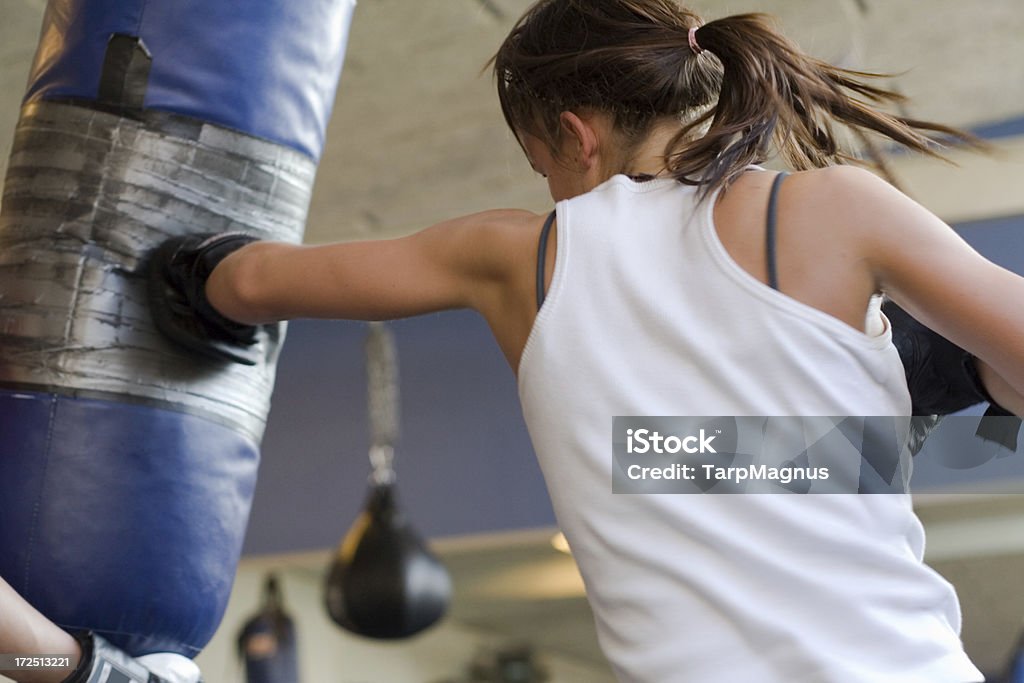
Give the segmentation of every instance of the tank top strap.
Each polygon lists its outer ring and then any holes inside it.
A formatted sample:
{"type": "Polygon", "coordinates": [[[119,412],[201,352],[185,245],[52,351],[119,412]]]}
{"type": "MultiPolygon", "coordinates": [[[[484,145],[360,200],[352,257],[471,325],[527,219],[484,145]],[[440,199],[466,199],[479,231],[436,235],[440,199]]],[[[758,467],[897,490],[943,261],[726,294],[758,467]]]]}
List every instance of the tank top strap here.
{"type": "Polygon", "coordinates": [[[769,197],[766,226],[766,257],[768,277],[768,283],[772,289],[779,290],[778,283],[776,249],[777,215],[777,205],[779,189],[783,181],[788,174],[784,172],[779,172],[773,182],[769,197]]]}

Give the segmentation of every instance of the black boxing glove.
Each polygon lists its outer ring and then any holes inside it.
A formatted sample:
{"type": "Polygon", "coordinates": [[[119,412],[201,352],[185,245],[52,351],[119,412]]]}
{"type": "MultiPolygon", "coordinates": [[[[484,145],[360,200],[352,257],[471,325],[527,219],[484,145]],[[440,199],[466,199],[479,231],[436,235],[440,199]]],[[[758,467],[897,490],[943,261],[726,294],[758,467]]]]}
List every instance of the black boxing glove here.
{"type": "Polygon", "coordinates": [[[945,415],[991,399],[981,382],[972,355],[916,320],[891,300],[886,300],[882,306],[882,311],[891,322],[893,343],[897,348],[904,366],[907,383],[911,394],[913,415],[945,415]]]}
{"type": "Polygon", "coordinates": [[[159,331],[178,344],[207,357],[255,366],[262,356],[259,344],[261,326],[238,323],[222,315],[210,303],[205,294],[206,282],[216,266],[232,252],[259,239],[245,233],[228,232],[217,234],[191,235],[169,238],[153,251],[149,265],[149,298],[154,322],[159,331]]]}
{"type": "Polygon", "coordinates": [[[990,406],[979,424],[976,434],[983,439],[994,441],[1012,450],[1016,450],[1016,437],[1020,424],[1019,418],[1009,420],[992,418],[1013,417],[1011,413],[993,401],[980,379],[973,356],[915,319],[891,300],[886,300],[881,308],[891,324],[893,342],[901,357],[912,402],[911,451],[915,453],[922,447],[924,440],[941,419],[935,417],[959,411],[977,403],[988,402],[990,406]]]}

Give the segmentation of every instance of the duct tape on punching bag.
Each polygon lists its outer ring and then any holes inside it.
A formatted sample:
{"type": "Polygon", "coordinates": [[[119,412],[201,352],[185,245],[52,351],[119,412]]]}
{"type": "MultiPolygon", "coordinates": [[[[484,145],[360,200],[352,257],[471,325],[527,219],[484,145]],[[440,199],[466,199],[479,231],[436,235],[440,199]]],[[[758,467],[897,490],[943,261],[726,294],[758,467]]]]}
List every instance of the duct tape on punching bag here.
{"type": "Polygon", "coordinates": [[[301,242],[312,184],[339,76],[354,0],[210,0],[53,0],[49,3],[5,179],[0,233],[0,576],[63,628],[91,628],[135,655],[164,650],[192,656],[208,642],[223,615],[241,549],[283,327],[261,339],[262,361],[254,369],[205,359],[173,347],[153,327],[145,293],[146,254],[169,236],[237,229],[267,239],[301,242]]]}

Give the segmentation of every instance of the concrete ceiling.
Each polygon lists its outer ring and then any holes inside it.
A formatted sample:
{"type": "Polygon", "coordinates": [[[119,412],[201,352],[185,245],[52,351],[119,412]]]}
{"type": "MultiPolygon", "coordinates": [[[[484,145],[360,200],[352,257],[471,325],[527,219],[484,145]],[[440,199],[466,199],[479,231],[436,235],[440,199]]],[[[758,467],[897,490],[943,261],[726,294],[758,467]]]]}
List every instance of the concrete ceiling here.
{"type": "MultiPolygon", "coordinates": [[[[543,210],[550,202],[543,183],[531,172],[500,117],[490,75],[480,71],[529,0],[362,0],[355,11],[348,53],[312,205],[307,233],[307,242],[390,236],[409,232],[446,218],[486,208],[515,207],[543,210]]],[[[813,54],[847,65],[900,74],[893,83],[914,99],[909,109],[916,116],[967,126],[1023,115],[1024,105],[1024,5],[1018,0],[989,0],[977,3],[943,0],[700,0],[692,3],[707,20],[735,12],[761,10],[778,15],[786,32],[813,54]]],[[[0,164],[5,167],[12,131],[38,35],[44,0],[4,0],[0,36],[0,164]]]]}
{"type": "MultiPolygon", "coordinates": [[[[356,9],[348,55],[309,222],[307,240],[384,236],[408,232],[455,215],[489,208],[512,207],[542,210],[550,203],[544,183],[530,171],[501,117],[490,74],[480,72],[528,0],[434,0],[364,0],[356,9]]],[[[872,2],[864,14],[853,0],[704,0],[695,4],[706,19],[729,13],[760,9],[777,14],[788,33],[814,54],[852,66],[902,73],[894,83],[912,98],[912,114],[965,126],[1024,114],[1024,6],[1017,0],[965,3],[954,0],[872,2]]]]}

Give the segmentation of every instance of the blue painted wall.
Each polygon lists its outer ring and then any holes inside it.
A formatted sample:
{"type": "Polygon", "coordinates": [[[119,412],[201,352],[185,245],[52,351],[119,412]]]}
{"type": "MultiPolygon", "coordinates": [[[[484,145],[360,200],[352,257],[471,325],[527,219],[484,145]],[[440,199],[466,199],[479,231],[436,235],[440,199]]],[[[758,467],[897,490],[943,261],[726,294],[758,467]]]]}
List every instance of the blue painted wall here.
{"type": "MultiPolygon", "coordinates": [[[[485,322],[474,313],[461,311],[432,315],[393,323],[399,358],[403,434],[395,454],[401,498],[422,534],[437,536],[552,526],[555,520],[521,415],[514,376],[493,341],[485,322]]],[[[364,499],[369,471],[365,368],[362,344],[367,327],[360,323],[336,321],[297,321],[291,325],[280,364],[245,554],[280,552],[334,546],[358,513],[364,499]]]]}

